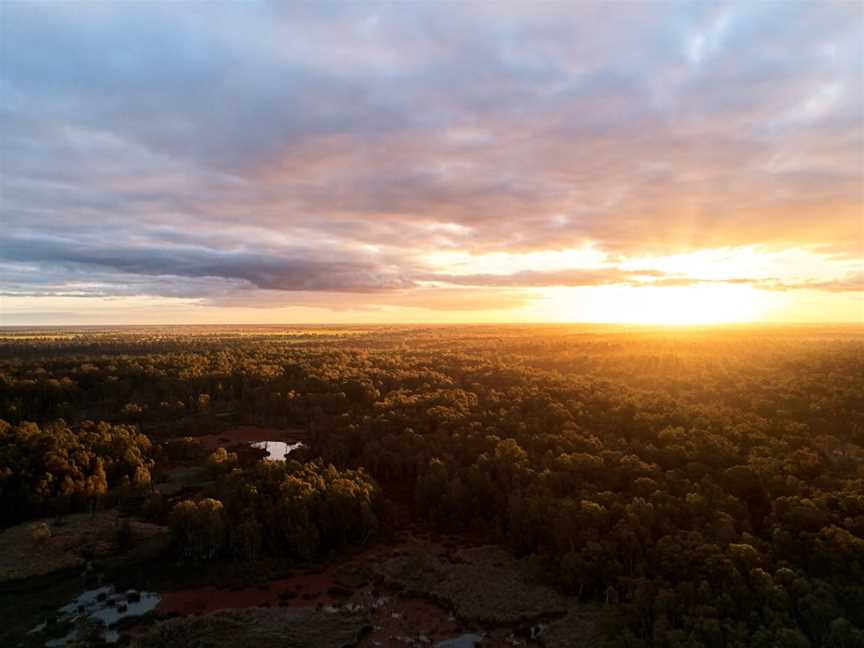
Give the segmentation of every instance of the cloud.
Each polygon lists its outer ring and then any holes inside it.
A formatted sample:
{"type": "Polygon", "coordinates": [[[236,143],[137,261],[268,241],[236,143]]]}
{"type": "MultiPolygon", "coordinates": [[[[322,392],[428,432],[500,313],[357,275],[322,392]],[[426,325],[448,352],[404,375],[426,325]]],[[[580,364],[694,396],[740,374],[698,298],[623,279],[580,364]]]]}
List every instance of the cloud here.
{"type": "MultiPolygon", "coordinates": [[[[264,303],[257,291],[376,294],[354,305],[381,303],[383,293],[427,299],[432,291],[470,285],[504,301],[502,288],[687,282],[689,277],[640,276],[617,269],[569,268],[467,277],[422,262],[431,252],[455,250],[472,254],[558,250],[590,244],[614,258],[668,254],[722,246],[820,247],[839,257],[861,258],[864,191],[864,48],[860,28],[864,10],[856,4],[625,4],[471,5],[458,12],[439,4],[291,4],[262,2],[203,4],[137,3],[11,3],[4,7],[0,121],[4,286],[9,294],[154,294],[264,303]]],[[[844,281],[817,276],[776,277],[775,289],[838,290],[844,281]]],[[[461,303],[464,293],[442,293],[441,305],[461,303]]]]}
{"type": "Polygon", "coordinates": [[[646,277],[658,277],[664,274],[655,270],[644,270],[626,271],[613,267],[587,270],[577,269],[546,271],[522,271],[510,274],[489,274],[451,275],[433,274],[422,276],[422,280],[469,286],[509,287],[594,286],[629,283],[638,284],[644,283],[646,277]]]}
{"type": "MultiPolygon", "coordinates": [[[[116,273],[115,282],[123,282],[122,276],[137,277],[167,277],[192,279],[213,278],[245,283],[255,288],[272,290],[361,292],[409,287],[413,283],[402,277],[398,270],[342,254],[340,259],[326,258],[323,252],[297,248],[280,251],[226,250],[187,245],[134,247],[127,245],[108,246],[45,236],[14,240],[0,251],[0,258],[12,263],[34,264],[61,269],[70,268],[80,274],[90,269],[116,273]]],[[[38,284],[46,276],[41,273],[31,274],[38,284]]],[[[19,273],[18,280],[26,280],[27,276],[19,273]]]]}
{"type": "Polygon", "coordinates": [[[864,292],[864,272],[851,272],[839,278],[823,281],[788,282],[775,277],[762,278],[734,277],[712,279],[668,274],[655,270],[623,270],[612,266],[599,269],[585,270],[578,269],[549,271],[522,271],[510,274],[426,275],[420,278],[424,281],[432,281],[461,286],[511,288],[573,287],[619,285],[662,287],[677,287],[714,284],[747,285],[766,290],[784,291],[793,290],[811,290],[833,292],[864,292]]]}
{"type": "Polygon", "coordinates": [[[208,305],[231,308],[257,308],[266,309],[291,307],[320,308],[338,312],[376,311],[389,307],[405,308],[430,311],[443,311],[472,312],[516,309],[533,301],[537,297],[526,290],[491,290],[487,288],[447,286],[443,287],[420,286],[414,289],[385,291],[368,294],[351,293],[260,291],[228,294],[208,299],[208,305]]]}
{"type": "Polygon", "coordinates": [[[851,272],[840,278],[827,281],[811,281],[795,283],[790,283],[777,280],[772,282],[763,282],[765,286],[773,290],[811,290],[831,292],[864,292],[864,272],[851,272]]]}

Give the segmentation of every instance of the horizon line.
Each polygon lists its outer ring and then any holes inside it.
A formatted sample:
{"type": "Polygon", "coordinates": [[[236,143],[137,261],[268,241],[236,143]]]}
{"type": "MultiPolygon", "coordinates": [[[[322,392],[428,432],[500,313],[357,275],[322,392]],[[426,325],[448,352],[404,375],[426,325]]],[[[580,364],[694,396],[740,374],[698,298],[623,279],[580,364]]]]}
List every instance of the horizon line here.
{"type": "Polygon", "coordinates": [[[158,324],[151,323],[61,324],[7,324],[0,322],[0,329],[57,329],[70,328],[113,329],[128,328],[215,327],[232,328],[255,327],[313,328],[380,327],[436,327],[440,328],[466,326],[474,327],[487,326],[555,326],[559,327],[576,326],[628,327],[639,328],[703,328],[788,327],[838,327],[858,326],[864,328],[864,320],[832,321],[818,322],[794,320],[786,321],[760,321],[683,323],[574,321],[570,322],[552,321],[547,322],[529,321],[486,322],[480,321],[458,322],[426,322],[422,321],[389,323],[381,322],[338,322],[310,323],[306,322],[248,323],[180,323],[158,324]]]}

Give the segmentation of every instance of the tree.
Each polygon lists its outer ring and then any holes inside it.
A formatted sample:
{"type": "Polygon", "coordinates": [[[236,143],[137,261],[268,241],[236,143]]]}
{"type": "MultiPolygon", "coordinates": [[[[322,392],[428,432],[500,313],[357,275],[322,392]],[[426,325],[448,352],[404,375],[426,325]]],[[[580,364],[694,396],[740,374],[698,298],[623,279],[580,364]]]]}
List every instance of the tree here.
{"type": "Polygon", "coordinates": [[[206,498],[199,501],[184,500],[178,503],[173,509],[170,522],[172,533],[181,553],[187,558],[195,560],[208,560],[218,555],[225,545],[226,535],[226,526],[222,501],[210,498],[206,498]]]}

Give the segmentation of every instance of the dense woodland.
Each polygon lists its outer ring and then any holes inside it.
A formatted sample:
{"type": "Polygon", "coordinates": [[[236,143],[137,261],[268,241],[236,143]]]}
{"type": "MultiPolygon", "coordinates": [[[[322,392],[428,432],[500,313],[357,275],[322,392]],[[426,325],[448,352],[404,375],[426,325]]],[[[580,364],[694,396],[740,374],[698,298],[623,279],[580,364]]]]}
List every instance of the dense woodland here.
{"type": "Polygon", "coordinates": [[[184,556],[193,559],[209,559],[227,555],[238,560],[251,561],[265,554],[308,560],[328,550],[361,543],[377,530],[378,522],[375,509],[380,504],[377,486],[363,471],[339,471],[332,466],[323,467],[318,463],[261,461],[248,470],[233,468],[222,477],[217,488],[218,498],[180,501],[172,510],[170,522],[184,556]]]}
{"type": "Polygon", "coordinates": [[[302,428],[310,433],[304,461],[241,463],[224,450],[207,461],[217,484],[204,498],[186,499],[155,513],[171,523],[183,559],[255,560],[262,555],[281,555],[301,560],[369,541],[380,528],[384,500],[409,500],[421,521],[445,531],[479,534],[544,562],[550,580],[569,593],[617,607],[627,620],[618,645],[683,647],[864,646],[864,331],[848,328],[627,329],[623,328],[527,327],[287,329],[246,328],[7,331],[0,345],[0,524],[102,505],[126,493],[147,494],[171,451],[166,439],[206,434],[238,422],[302,428]]]}

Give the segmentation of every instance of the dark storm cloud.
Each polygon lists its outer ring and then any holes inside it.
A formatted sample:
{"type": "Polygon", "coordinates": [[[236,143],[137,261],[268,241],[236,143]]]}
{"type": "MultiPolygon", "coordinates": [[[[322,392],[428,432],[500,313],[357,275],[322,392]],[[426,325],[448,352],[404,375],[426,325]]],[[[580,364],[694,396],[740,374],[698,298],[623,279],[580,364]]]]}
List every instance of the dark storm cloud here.
{"type": "Polygon", "coordinates": [[[242,281],[261,289],[302,291],[306,290],[358,292],[409,287],[411,283],[392,270],[376,266],[372,263],[346,258],[325,260],[317,253],[300,250],[285,250],[282,255],[245,251],[227,251],[187,246],[135,248],[123,245],[109,248],[50,237],[30,238],[7,241],[0,253],[0,259],[13,263],[28,263],[57,268],[93,268],[103,271],[112,271],[123,275],[166,276],[194,278],[208,277],[242,281]]]}
{"type": "MultiPolygon", "coordinates": [[[[822,246],[853,257],[860,252],[864,169],[862,6],[852,3],[643,3],[444,4],[222,3],[46,3],[3,5],[0,125],[2,191],[0,246],[5,287],[26,293],[166,294],[221,298],[233,289],[363,292],[414,288],[425,276],[456,285],[526,287],[639,282],[629,272],[574,269],[465,277],[443,268],[428,268],[423,255],[449,249],[473,253],[558,249],[590,243],[620,257],[722,246],[822,246]]],[[[838,282],[813,280],[800,284],[831,291],[838,282]]]]}

